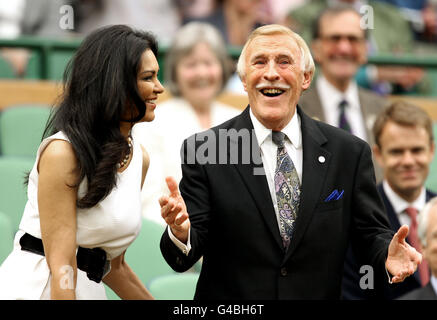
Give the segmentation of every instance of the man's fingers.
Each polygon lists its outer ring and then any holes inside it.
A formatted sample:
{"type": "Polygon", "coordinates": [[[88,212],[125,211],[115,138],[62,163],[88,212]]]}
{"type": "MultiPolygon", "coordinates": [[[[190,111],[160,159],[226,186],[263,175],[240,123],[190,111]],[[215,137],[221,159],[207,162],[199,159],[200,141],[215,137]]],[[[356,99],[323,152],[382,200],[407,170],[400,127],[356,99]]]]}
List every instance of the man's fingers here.
{"type": "Polygon", "coordinates": [[[175,197],[179,195],[178,186],[176,180],[172,177],[168,176],[170,177],[166,177],[166,180],[165,178],[169,190],[170,192],[170,196],[175,197]]]}
{"type": "Polygon", "coordinates": [[[183,223],[188,219],[188,215],[185,213],[182,214],[176,217],[175,222],[174,220],[174,224],[177,226],[179,226],[183,223]]]}
{"type": "Polygon", "coordinates": [[[174,221],[179,213],[182,211],[182,205],[174,200],[170,199],[167,204],[162,207],[161,212],[162,217],[165,219],[166,223],[170,225],[174,223],[174,221]]]}
{"type": "Polygon", "coordinates": [[[158,199],[160,200],[158,200],[161,207],[161,208],[168,203],[168,198],[167,196],[163,196],[158,199]]]}

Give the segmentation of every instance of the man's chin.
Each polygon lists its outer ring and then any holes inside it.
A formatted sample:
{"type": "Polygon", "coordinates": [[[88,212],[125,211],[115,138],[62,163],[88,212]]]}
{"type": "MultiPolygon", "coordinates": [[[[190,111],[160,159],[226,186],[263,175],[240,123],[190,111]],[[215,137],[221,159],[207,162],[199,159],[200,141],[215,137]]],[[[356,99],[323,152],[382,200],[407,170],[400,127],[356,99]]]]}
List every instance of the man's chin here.
{"type": "Polygon", "coordinates": [[[419,181],[415,180],[413,181],[403,181],[401,184],[399,189],[405,194],[410,194],[418,192],[422,188],[422,184],[419,181]]]}

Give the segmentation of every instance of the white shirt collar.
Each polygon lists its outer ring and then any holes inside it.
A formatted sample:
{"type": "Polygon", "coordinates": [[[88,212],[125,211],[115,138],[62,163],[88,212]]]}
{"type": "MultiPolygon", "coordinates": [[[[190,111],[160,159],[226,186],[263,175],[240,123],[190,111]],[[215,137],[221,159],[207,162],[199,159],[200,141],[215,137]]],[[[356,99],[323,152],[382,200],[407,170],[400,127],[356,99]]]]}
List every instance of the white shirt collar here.
{"type": "Polygon", "coordinates": [[[323,95],[322,101],[332,101],[332,104],[337,107],[341,101],[345,99],[350,107],[351,108],[356,108],[360,109],[360,106],[358,92],[358,87],[355,81],[351,81],[346,91],[342,92],[335,87],[321,74],[320,74],[317,79],[318,92],[323,95]]]}
{"type": "MultiPolygon", "coordinates": [[[[280,131],[285,133],[291,143],[296,149],[300,149],[302,145],[301,127],[300,118],[296,110],[292,118],[288,124],[280,131]]],[[[258,143],[260,147],[269,136],[271,137],[272,130],[265,127],[256,117],[253,113],[251,108],[250,110],[250,117],[253,124],[256,137],[257,137],[258,143]]]]}
{"type": "Polygon", "coordinates": [[[395,212],[398,215],[404,212],[407,207],[412,207],[416,209],[420,212],[424,207],[426,203],[426,190],[423,186],[419,196],[416,200],[411,203],[408,202],[395,193],[386,180],[384,178],[383,183],[383,188],[389,200],[392,205],[395,212]]]}

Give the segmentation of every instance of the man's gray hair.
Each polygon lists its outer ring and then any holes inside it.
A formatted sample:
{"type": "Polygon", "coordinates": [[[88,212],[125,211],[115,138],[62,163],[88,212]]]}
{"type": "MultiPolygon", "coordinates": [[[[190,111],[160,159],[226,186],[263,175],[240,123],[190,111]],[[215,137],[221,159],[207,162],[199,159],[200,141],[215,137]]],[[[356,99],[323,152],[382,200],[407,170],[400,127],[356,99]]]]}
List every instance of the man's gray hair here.
{"type": "Polygon", "coordinates": [[[277,35],[285,35],[290,36],[291,39],[295,41],[301,52],[301,69],[305,72],[311,72],[311,78],[314,74],[315,70],[315,66],[310,50],[308,46],[301,36],[294,32],[290,29],[284,26],[276,24],[270,24],[258,28],[253,31],[250,35],[248,39],[241,52],[237,65],[237,72],[241,79],[244,77],[246,72],[245,68],[246,56],[247,49],[250,44],[255,38],[260,36],[277,35]]]}

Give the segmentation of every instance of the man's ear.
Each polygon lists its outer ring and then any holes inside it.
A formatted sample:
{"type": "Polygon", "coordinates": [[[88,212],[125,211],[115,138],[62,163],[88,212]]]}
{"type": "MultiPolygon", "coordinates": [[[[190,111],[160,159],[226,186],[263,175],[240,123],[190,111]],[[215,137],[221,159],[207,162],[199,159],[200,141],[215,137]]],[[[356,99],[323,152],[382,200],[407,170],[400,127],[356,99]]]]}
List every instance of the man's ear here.
{"type": "Polygon", "coordinates": [[[313,72],[304,72],[303,74],[302,91],[303,91],[307,90],[310,86],[312,79],[313,72]]]}

